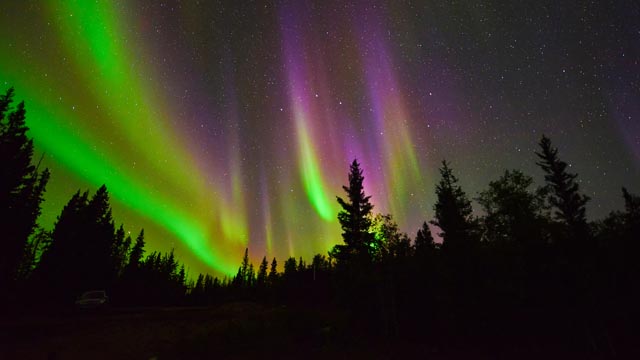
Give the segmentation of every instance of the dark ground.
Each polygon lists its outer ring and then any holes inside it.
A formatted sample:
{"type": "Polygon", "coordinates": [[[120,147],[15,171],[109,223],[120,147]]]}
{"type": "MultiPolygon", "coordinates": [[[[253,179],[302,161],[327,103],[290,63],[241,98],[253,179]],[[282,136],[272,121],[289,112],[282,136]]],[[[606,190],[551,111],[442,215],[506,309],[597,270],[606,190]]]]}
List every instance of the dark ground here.
{"type": "Polygon", "coordinates": [[[513,332],[508,329],[483,332],[445,329],[440,333],[428,335],[402,334],[393,340],[377,335],[362,335],[367,329],[358,330],[335,311],[317,310],[313,311],[282,307],[272,307],[246,302],[206,308],[129,308],[62,312],[19,315],[0,321],[1,338],[0,359],[243,359],[248,358],[267,359],[286,358],[309,359],[505,359],[632,358],[640,358],[639,346],[631,334],[590,338],[588,331],[577,339],[565,336],[564,329],[549,329],[544,334],[534,330],[527,332],[513,332]]]}

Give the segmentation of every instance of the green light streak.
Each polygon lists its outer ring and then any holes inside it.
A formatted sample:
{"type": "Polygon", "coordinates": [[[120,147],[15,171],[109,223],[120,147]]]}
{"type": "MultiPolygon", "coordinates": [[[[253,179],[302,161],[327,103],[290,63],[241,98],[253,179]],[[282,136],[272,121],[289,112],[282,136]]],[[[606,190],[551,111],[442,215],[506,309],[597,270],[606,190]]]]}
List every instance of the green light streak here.
{"type": "Polygon", "coordinates": [[[334,213],[329,203],[327,193],[321,176],[317,158],[313,149],[312,143],[307,130],[303,122],[303,116],[297,108],[295,114],[299,148],[299,164],[304,187],[306,193],[311,203],[321,218],[327,221],[334,220],[334,213]]]}
{"type": "MultiPolygon", "coordinates": [[[[228,274],[235,273],[235,263],[226,261],[208,244],[206,231],[195,221],[182,211],[178,210],[179,206],[168,199],[150,193],[144,183],[137,181],[122,169],[116,166],[108,159],[99,155],[104,152],[91,142],[84,141],[65,125],[61,118],[66,111],[53,105],[44,106],[26,89],[21,89],[21,93],[26,98],[30,99],[27,104],[27,119],[31,134],[39,148],[52,155],[57,161],[85,179],[96,188],[106,182],[110,193],[121,202],[171,232],[187,245],[198,258],[210,267],[228,274]]],[[[0,73],[3,78],[7,77],[0,73]]]]}
{"type": "MultiPolygon", "coordinates": [[[[136,48],[129,44],[119,20],[121,16],[113,3],[71,0],[62,2],[51,2],[49,7],[53,18],[57,20],[63,42],[68,49],[85,79],[86,87],[101,104],[103,108],[108,109],[112,118],[120,120],[105,125],[116,127],[111,131],[127,138],[131,144],[145,144],[137,148],[137,153],[145,156],[147,165],[154,169],[165,178],[169,178],[173,185],[179,187],[194,197],[199,197],[198,189],[205,188],[201,175],[185,177],[184,174],[198,174],[198,169],[167,126],[169,122],[166,116],[171,113],[168,109],[153,105],[165,103],[154,96],[153,84],[145,80],[151,76],[143,72],[146,65],[140,57],[136,57],[129,53],[128,48],[136,48]],[[171,149],[171,151],[159,152],[158,149],[171,149]],[[187,180],[191,185],[183,186],[187,180]]],[[[122,160],[127,160],[126,153],[122,160]]]]}

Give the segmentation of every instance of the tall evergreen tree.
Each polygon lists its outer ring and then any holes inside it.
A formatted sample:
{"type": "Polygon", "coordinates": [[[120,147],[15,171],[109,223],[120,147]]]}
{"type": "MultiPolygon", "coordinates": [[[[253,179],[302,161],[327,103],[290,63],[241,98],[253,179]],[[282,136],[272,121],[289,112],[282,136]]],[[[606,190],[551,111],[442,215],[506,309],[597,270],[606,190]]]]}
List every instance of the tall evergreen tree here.
{"type": "Polygon", "coordinates": [[[415,253],[417,256],[422,258],[426,257],[435,250],[435,244],[429,227],[427,222],[423,222],[422,228],[418,230],[414,243],[415,253]]]}
{"type": "Polygon", "coordinates": [[[234,279],[234,285],[241,287],[245,287],[249,285],[249,276],[250,264],[248,252],[248,248],[246,248],[244,254],[241,266],[239,268],[235,278],[234,279]]]}
{"type": "Polygon", "coordinates": [[[370,196],[366,196],[363,187],[363,173],[358,162],[355,158],[350,166],[349,179],[349,186],[342,186],[347,195],[346,201],[340,197],[336,198],[342,209],[337,216],[343,232],[342,236],[346,246],[335,246],[339,257],[349,254],[355,254],[360,256],[368,254],[375,242],[374,235],[370,232],[371,220],[371,215],[373,206],[370,202],[370,196]]]}
{"type": "Polygon", "coordinates": [[[549,138],[544,135],[539,143],[541,151],[536,153],[540,160],[537,164],[540,166],[545,173],[545,179],[550,189],[550,193],[548,197],[549,203],[556,209],[554,213],[556,220],[566,224],[573,233],[572,236],[584,235],[583,233],[586,229],[586,209],[585,205],[589,201],[589,197],[580,193],[578,183],[576,182],[577,174],[567,172],[567,168],[568,164],[558,158],[558,149],[553,147],[549,138]]]}
{"type": "Polygon", "coordinates": [[[191,293],[191,295],[195,298],[196,302],[200,302],[201,298],[204,293],[204,276],[201,272],[198,276],[194,286],[193,287],[191,293]]]}
{"type": "Polygon", "coordinates": [[[267,284],[267,280],[268,272],[267,274],[268,268],[268,262],[266,258],[266,256],[264,256],[259,268],[256,281],[257,286],[264,286],[267,284]]]}
{"type": "Polygon", "coordinates": [[[126,266],[125,271],[130,272],[136,272],[140,267],[144,257],[144,252],[145,252],[144,248],[145,244],[144,235],[144,229],[141,230],[129,255],[128,261],[126,266]]]}
{"type": "Polygon", "coordinates": [[[64,208],[55,225],[52,235],[51,247],[43,254],[42,262],[38,270],[39,278],[52,288],[52,291],[60,295],[59,300],[68,299],[78,293],[87,289],[102,288],[108,289],[117,278],[119,269],[117,260],[114,256],[115,231],[109,201],[109,197],[106,187],[102,186],[89,201],[87,192],[75,194],[64,208]]]}
{"type": "Polygon", "coordinates": [[[86,282],[85,286],[104,288],[109,287],[116,278],[118,274],[118,265],[116,259],[114,259],[115,235],[115,228],[111,210],[109,194],[105,185],[101,185],[87,205],[87,222],[83,230],[84,232],[83,246],[86,252],[83,263],[85,269],[79,268],[86,276],[86,282]]]}
{"type": "Polygon", "coordinates": [[[63,208],[54,226],[51,237],[51,244],[43,254],[41,261],[36,271],[36,278],[41,282],[41,286],[49,290],[51,295],[57,300],[68,300],[73,288],[78,288],[79,277],[78,268],[81,259],[84,255],[81,232],[81,227],[86,221],[84,216],[88,202],[88,192],[77,191],[63,208]]]}
{"type": "Polygon", "coordinates": [[[286,278],[290,278],[296,273],[297,273],[298,268],[297,263],[295,257],[290,257],[285,261],[284,265],[284,269],[283,276],[286,278]]]}
{"type": "Polygon", "coordinates": [[[11,87],[0,98],[0,214],[0,228],[2,232],[0,239],[0,292],[9,290],[5,288],[15,281],[22,260],[27,249],[29,236],[33,234],[36,228],[36,221],[41,211],[40,207],[47,182],[49,178],[49,173],[47,169],[41,172],[32,164],[33,150],[33,140],[27,137],[26,113],[24,102],[19,103],[15,109],[11,108],[15,91],[11,87]]]}
{"type": "Polygon", "coordinates": [[[443,231],[439,234],[443,240],[443,250],[448,251],[457,251],[469,248],[472,244],[472,233],[474,226],[471,203],[467,196],[458,184],[458,180],[453,174],[452,170],[446,161],[443,161],[440,170],[441,178],[436,187],[437,202],[434,206],[435,214],[435,220],[431,221],[432,224],[437,226],[443,231]]]}
{"type": "Polygon", "coordinates": [[[270,268],[268,276],[268,280],[270,285],[273,286],[276,282],[278,277],[277,266],[277,261],[275,257],[274,257],[270,265],[270,268]]]}
{"type": "Polygon", "coordinates": [[[112,257],[117,271],[117,275],[121,275],[127,262],[132,240],[130,236],[125,234],[124,226],[120,224],[120,227],[116,230],[115,234],[113,247],[112,252],[112,257]]]}

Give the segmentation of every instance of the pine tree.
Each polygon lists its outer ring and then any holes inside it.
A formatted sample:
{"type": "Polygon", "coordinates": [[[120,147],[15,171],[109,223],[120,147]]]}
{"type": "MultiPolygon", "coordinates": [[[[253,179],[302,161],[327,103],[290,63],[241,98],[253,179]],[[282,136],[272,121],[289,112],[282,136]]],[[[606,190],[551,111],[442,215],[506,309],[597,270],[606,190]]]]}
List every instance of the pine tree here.
{"type": "Polygon", "coordinates": [[[417,232],[415,242],[414,241],[415,252],[417,256],[423,258],[427,256],[435,250],[435,244],[429,227],[427,222],[423,222],[422,228],[417,232]]]}
{"type": "Polygon", "coordinates": [[[277,281],[278,276],[277,267],[277,261],[275,257],[274,257],[271,263],[268,278],[269,283],[272,287],[277,281]]]}
{"type": "Polygon", "coordinates": [[[192,295],[197,296],[199,296],[204,293],[204,276],[201,272],[198,276],[195,284],[192,291],[192,295]]]}
{"type": "Polygon", "coordinates": [[[136,241],[129,255],[127,266],[128,271],[133,272],[137,271],[140,267],[144,257],[145,247],[144,233],[144,229],[142,229],[136,239],[136,241]]]}
{"type": "Polygon", "coordinates": [[[86,252],[83,263],[85,267],[83,271],[86,276],[84,286],[90,288],[94,287],[103,288],[110,286],[118,274],[118,267],[117,260],[113,258],[115,243],[115,228],[111,210],[109,194],[105,185],[102,185],[96,192],[88,204],[86,217],[87,221],[83,230],[85,238],[83,246],[86,252]]]}
{"type": "Polygon", "coordinates": [[[543,136],[539,143],[541,151],[535,153],[541,160],[535,164],[540,166],[545,173],[545,179],[550,189],[550,193],[548,199],[550,204],[556,209],[554,213],[556,219],[568,226],[573,236],[578,236],[583,235],[586,230],[586,209],[585,205],[589,201],[589,197],[584,195],[579,192],[579,186],[576,181],[577,175],[567,172],[567,168],[568,164],[558,158],[558,149],[553,147],[549,138],[543,136]]]}
{"type": "Polygon", "coordinates": [[[236,277],[234,279],[234,285],[241,287],[245,287],[249,285],[248,283],[249,269],[250,262],[249,261],[248,248],[246,248],[243,258],[242,263],[238,270],[236,277]]]}
{"type": "Polygon", "coordinates": [[[80,265],[85,255],[81,225],[86,223],[85,215],[88,204],[88,192],[81,193],[77,191],[63,208],[54,226],[51,236],[51,244],[43,254],[41,261],[36,271],[36,277],[42,287],[48,290],[55,301],[68,299],[74,290],[79,292],[80,272],[80,265]]]}
{"type": "Polygon", "coordinates": [[[112,256],[118,275],[121,275],[127,262],[127,258],[130,250],[131,244],[131,237],[125,234],[124,226],[120,224],[120,227],[116,230],[115,234],[113,247],[112,252],[112,256]]]}
{"type": "Polygon", "coordinates": [[[252,263],[250,263],[249,266],[245,283],[247,287],[252,287],[255,283],[255,272],[254,267],[252,263]]]}
{"type": "Polygon", "coordinates": [[[266,257],[267,256],[264,256],[259,268],[259,270],[257,276],[256,285],[259,286],[265,286],[267,283],[267,279],[268,263],[266,257]]]}
{"type": "Polygon", "coordinates": [[[442,231],[439,235],[443,238],[442,250],[456,252],[462,250],[468,250],[472,245],[472,233],[474,226],[471,203],[467,196],[458,184],[458,180],[453,174],[452,170],[446,161],[443,161],[440,170],[441,178],[436,187],[437,202],[434,206],[435,214],[435,220],[431,221],[432,224],[438,226],[442,231]]]}
{"type": "Polygon", "coordinates": [[[297,271],[298,268],[296,260],[294,257],[290,257],[285,261],[284,266],[284,271],[283,275],[285,278],[289,278],[293,276],[297,271]]]}
{"type": "Polygon", "coordinates": [[[370,202],[370,196],[366,196],[363,187],[363,173],[358,162],[355,158],[350,166],[349,179],[349,186],[343,186],[344,191],[347,193],[347,201],[337,196],[337,201],[343,209],[338,214],[338,218],[343,232],[342,236],[346,246],[339,245],[334,248],[337,257],[345,259],[351,255],[364,256],[368,256],[372,246],[375,242],[374,236],[370,233],[371,219],[371,214],[373,206],[370,202]]]}
{"type": "Polygon", "coordinates": [[[33,234],[36,228],[36,221],[41,211],[40,207],[47,182],[49,178],[49,173],[47,169],[41,172],[32,164],[33,150],[33,142],[26,134],[29,129],[26,124],[26,113],[24,102],[19,103],[15,109],[10,109],[15,91],[11,87],[0,99],[0,214],[0,229],[2,233],[0,237],[0,292],[7,291],[6,287],[15,281],[25,253],[27,249],[29,236],[33,234]]]}

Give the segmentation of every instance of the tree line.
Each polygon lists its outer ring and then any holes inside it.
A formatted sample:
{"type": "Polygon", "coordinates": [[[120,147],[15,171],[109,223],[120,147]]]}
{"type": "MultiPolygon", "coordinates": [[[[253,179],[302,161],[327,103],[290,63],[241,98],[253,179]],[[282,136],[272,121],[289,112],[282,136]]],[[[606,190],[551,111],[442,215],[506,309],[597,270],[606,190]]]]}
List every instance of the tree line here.
{"type": "MultiPolygon", "coordinates": [[[[401,231],[391,214],[376,214],[363,185],[364,173],[356,159],[351,163],[344,197],[336,197],[342,210],[336,215],[342,230],[342,243],[334,246],[328,253],[315,255],[310,262],[292,257],[285,260],[279,273],[277,260],[264,257],[256,269],[250,261],[247,248],[236,276],[219,278],[206,274],[191,277],[171,252],[145,254],[144,230],[134,240],[112,219],[107,188],[103,186],[92,195],[78,190],[64,207],[52,230],[42,229],[36,224],[50,172],[33,163],[33,143],[27,136],[24,102],[12,108],[13,88],[0,98],[0,155],[2,159],[0,185],[1,226],[3,230],[0,293],[18,294],[45,290],[61,303],[89,288],[107,288],[121,304],[170,304],[207,305],[229,301],[248,300],[280,304],[326,306],[344,311],[352,321],[369,330],[390,334],[432,331],[437,323],[445,327],[487,323],[496,324],[502,320],[514,327],[512,314],[524,315],[529,323],[539,324],[561,316],[597,322],[612,311],[633,312],[640,298],[639,280],[640,197],[622,188],[620,197],[625,209],[591,222],[585,217],[589,197],[581,193],[577,174],[571,173],[549,138],[542,136],[536,156],[546,184],[536,187],[532,177],[518,170],[507,170],[473,199],[463,190],[448,161],[441,162],[433,219],[427,219],[413,237],[401,231]],[[430,229],[437,229],[441,242],[435,242],[430,229]],[[480,212],[473,212],[472,199],[480,206],[480,212]]],[[[596,347],[600,340],[594,334],[592,342],[596,347]]]]}

